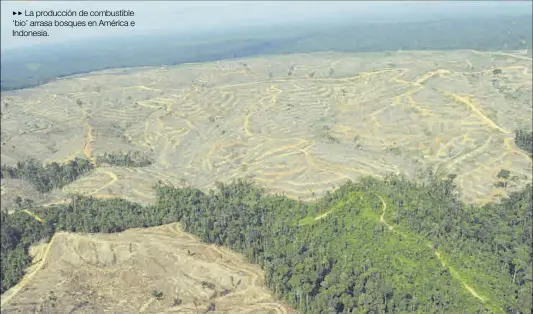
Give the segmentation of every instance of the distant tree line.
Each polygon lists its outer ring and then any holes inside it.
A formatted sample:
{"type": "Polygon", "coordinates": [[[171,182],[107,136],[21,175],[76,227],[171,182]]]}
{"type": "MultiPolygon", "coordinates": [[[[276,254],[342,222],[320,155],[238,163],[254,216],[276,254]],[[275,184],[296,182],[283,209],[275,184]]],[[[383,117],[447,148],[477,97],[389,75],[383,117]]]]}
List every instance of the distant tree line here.
{"type": "Polygon", "coordinates": [[[148,155],[143,153],[139,151],[132,151],[134,152],[120,153],[106,153],[102,156],[97,157],[97,163],[100,164],[104,163],[117,166],[128,167],[143,167],[151,165],[153,161],[148,155]]]}
{"type": "Polygon", "coordinates": [[[530,156],[533,156],[533,131],[528,131],[521,129],[515,131],[515,142],[518,147],[530,154],[530,156]]]}
{"type": "Polygon", "coordinates": [[[90,161],[81,158],[77,158],[64,164],[60,164],[55,162],[45,165],[33,158],[31,158],[25,161],[18,162],[16,166],[1,165],[0,178],[8,178],[25,180],[29,182],[34,186],[36,190],[42,193],[51,191],[52,189],[61,188],[66,185],[73,182],[82,175],[92,170],[93,166],[90,161]]]}
{"type": "Polygon", "coordinates": [[[451,17],[432,21],[411,21],[379,23],[368,23],[359,21],[326,28],[321,25],[309,25],[293,28],[288,33],[283,24],[276,28],[269,27],[267,32],[250,30],[239,34],[230,32],[214,35],[199,34],[201,39],[185,38],[172,34],[101,39],[97,41],[73,41],[66,45],[57,44],[44,46],[36,51],[11,49],[3,52],[0,87],[2,91],[32,87],[52,81],[59,77],[108,69],[150,66],[172,65],[195,62],[204,62],[261,55],[274,55],[294,53],[306,53],[326,51],[351,52],[369,52],[411,50],[444,50],[473,49],[487,51],[531,49],[531,14],[524,15],[451,17]],[[27,67],[27,63],[39,63],[40,67],[36,69],[27,67]]]}

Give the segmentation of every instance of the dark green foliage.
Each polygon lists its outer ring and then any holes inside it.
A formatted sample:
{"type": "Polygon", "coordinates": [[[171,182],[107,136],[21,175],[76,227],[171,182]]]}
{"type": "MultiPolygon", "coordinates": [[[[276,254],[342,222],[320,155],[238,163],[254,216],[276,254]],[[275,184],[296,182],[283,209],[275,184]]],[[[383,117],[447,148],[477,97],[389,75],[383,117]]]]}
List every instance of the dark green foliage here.
{"type": "Polygon", "coordinates": [[[453,182],[434,182],[430,188],[412,183],[404,179],[394,178],[391,182],[394,189],[382,190],[395,198],[395,209],[391,208],[391,214],[385,216],[386,220],[393,220],[401,226],[412,232],[416,233],[438,245],[440,251],[446,252],[448,263],[454,266],[458,272],[481,290],[486,297],[491,299],[495,308],[512,309],[511,313],[529,313],[531,306],[531,299],[517,302],[525,291],[530,293],[532,276],[531,267],[532,225],[532,192],[531,185],[526,186],[522,191],[512,194],[500,204],[489,204],[482,207],[468,206],[459,203],[450,193],[454,189],[453,182]]]}
{"type": "Polygon", "coordinates": [[[99,164],[104,163],[117,166],[128,167],[143,167],[151,165],[154,162],[147,155],[142,153],[143,152],[135,151],[134,152],[122,153],[115,153],[117,154],[109,153],[105,153],[104,155],[97,158],[97,163],[99,164]]]}
{"type": "Polygon", "coordinates": [[[8,178],[19,179],[28,181],[34,186],[36,190],[42,193],[50,191],[55,188],[60,188],[74,181],[80,176],[92,170],[93,166],[87,159],[77,158],[65,164],[59,164],[55,162],[43,166],[43,164],[35,159],[29,159],[25,161],[18,162],[16,167],[10,166],[2,165],[0,174],[2,178],[8,178]]]}
{"type": "Polygon", "coordinates": [[[509,171],[505,169],[501,169],[497,175],[498,178],[504,179],[508,179],[510,175],[510,171],[509,171]]]}
{"type": "Polygon", "coordinates": [[[28,253],[28,249],[30,245],[35,243],[42,239],[48,241],[55,231],[53,224],[47,223],[40,223],[26,213],[18,212],[8,215],[2,211],[0,215],[1,252],[0,257],[1,270],[0,274],[1,280],[1,285],[0,292],[2,293],[10,287],[16,284],[22,277],[25,269],[31,260],[28,253]]]}
{"type": "Polygon", "coordinates": [[[528,131],[520,129],[515,131],[515,142],[517,146],[526,152],[531,156],[533,156],[533,131],[528,131]]]}
{"type": "Polygon", "coordinates": [[[163,294],[162,292],[157,290],[153,290],[151,294],[152,296],[153,297],[157,299],[158,300],[162,300],[163,298],[163,294]]]}
{"type": "Polygon", "coordinates": [[[55,291],[49,291],[49,292],[47,300],[50,306],[54,308],[56,307],[57,297],[54,292],[55,291]]]}
{"type": "MultiPolygon", "coordinates": [[[[181,221],[182,227],[206,242],[225,246],[243,254],[252,262],[261,265],[266,273],[266,283],[277,296],[304,313],[490,313],[494,312],[529,313],[531,302],[532,191],[531,185],[498,204],[489,204],[483,207],[467,206],[457,200],[453,180],[433,180],[418,184],[396,175],[382,180],[366,178],[357,183],[349,182],[315,202],[304,203],[281,196],[268,195],[255,185],[241,180],[228,184],[217,183],[217,191],[206,193],[192,187],[180,188],[157,186],[157,203],[145,207],[119,199],[100,200],[86,197],[73,197],[71,204],[33,210],[47,221],[43,225],[25,213],[2,214],[2,290],[19,281],[28,258],[27,249],[30,244],[51,236],[56,229],[77,232],[116,232],[135,227],[146,227],[181,221]],[[379,221],[383,208],[379,195],[388,204],[384,217],[389,224],[396,224],[393,233],[379,221]],[[462,284],[467,284],[485,299],[483,303],[466,290],[462,284]],[[435,257],[434,249],[438,249],[445,266],[435,257]]],[[[203,282],[205,289],[213,289],[212,283],[203,282]]]]}
{"type": "Polygon", "coordinates": [[[203,281],[201,282],[202,288],[207,288],[213,290],[216,288],[215,284],[211,283],[212,282],[203,281]]]}
{"type": "Polygon", "coordinates": [[[506,183],[502,181],[499,181],[495,183],[494,182],[494,186],[498,188],[504,188],[506,187],[506,183]]]}

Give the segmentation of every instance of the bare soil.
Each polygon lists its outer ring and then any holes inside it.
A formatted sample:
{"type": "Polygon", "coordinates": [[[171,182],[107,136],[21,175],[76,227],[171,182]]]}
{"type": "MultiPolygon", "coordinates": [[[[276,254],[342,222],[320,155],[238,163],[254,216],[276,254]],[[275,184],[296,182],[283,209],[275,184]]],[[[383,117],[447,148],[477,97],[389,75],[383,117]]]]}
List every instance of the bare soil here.
{"type": "Polygon", "coordinates": [[[50,243],[37,245],[31,249],[35,263],[28,269],[28,273],[22,282],[2,295],[2,313],[30,313],[34,312],[75,313],[203,313],[213,303],[217,313],[293,313],[288,307],[275,300],[263,284],[263,275],[260,267],[246,263],[242,257],[226,249],[204,244],[190,235],[182,232],[176,223],[155,228],[133,229],[117,234],[86,235],[58,232],[50,243]],[[158,299],[152,296],[152,291],[163,292],[162,298],[158,299]]]}
{"type": "Polygon", "coordinates": [[[244,176],[252,177],[270,191],[282,193],[294,198],[313,199],[334,186],[363,175],[382,176],[391,172],[414,175],[418,169],[430,168],[441,173],[455,173],[465,201],[484,203],[498,198],[531,180],[531,159],[513,144],[513,130],[530,126],[532,113],[532,60],[520,52],[489,53],[473,51],[437,52],[436,51],[362,54],[319,53],[290,55],[153,68],[108,70],[64,79],[35,88],[2,93],[2,161],[9,164],[30,156],[46,161],[62,161],[83,155],[93,159],[106,152],[138,150],[151,154],[156,163],[144,168],[99,167],[94,173],[54,194],[57,200],[72,192],[105,197],[117,195],[143,203],[154,201],[153,185],[160,181],[178,186],[188,184],[207,189],[213,187],[215,180],[225,181],[244,176]],[[496,175],[501,168],[510,169],[513,180],[503,189],[495,187],[496,175]],[[501,75],[492,74],[495,68],[503,70],[501,75]]]}
{"type": "MultiPolygon", "coordinates": [[[[532,180],[531,159],[513,143],[514,130],[532,124],[532,59],[519,51],[491,53],[464,50],[359,54],[325,53],[289,55],[167,67],[109,70],[66,78],[35,88],[2,93],[1,150],[2,163],[11,164],[28,157],[60,162],[81,156],[94,160],[105,152],[140,151],[150,154],[155,162],[151,166],[140,168],[103,166],[73,183],[44,197],[22,182],[2,179],[2,206],[11,204],[16,196],[29,197],[41,205],[65,201],[69,193],[79,193],[103,198],[118,196],[145,204],[155,201],[153,185],[159,181],[176,186],[192,185],[204,189],[213,188],[216,180],[226,182],[234,178],[250,177],[270,191],[305,200],[313,199],[335,186],[366,175],[381,177],[392,172],[414,177],[424,168],[443,175],[455,174],[464,201],[481,204],[496,200],[532,180]],[[503,168],[512,172],[505,188],[496,188],[497,174],[503,168]],[[493,69],[502,69],[501,75],[494,74],[493,69]]],[[[287,308],[276,302],[263,286],[260,270],[229,251],[200,243],[171,225],[110,235],[79,235],[59,233],[50,244],[44,244],[23,282],[2,296],[2,311],[27,312],[34,309],[54,312],[157,312],[170,311],[195,313],[194,299],[202,312],[213,301],[218,311],[236,313],[287,312],[287,308]],[[242,282],[239,287],[224,297],[214,293],[232,288],[231,277],[242,282]],[[164,296],[161,302],[151,297],[152,290],[160,290],[164,296]],[[201,281],[214,282],[216,289],[202,288],[201,281]],[[54,308],[50,302],[50,290],[58,297],[54,308]],[[172,308],[173,298],[182,299],[182,305],[172,308]]]]}

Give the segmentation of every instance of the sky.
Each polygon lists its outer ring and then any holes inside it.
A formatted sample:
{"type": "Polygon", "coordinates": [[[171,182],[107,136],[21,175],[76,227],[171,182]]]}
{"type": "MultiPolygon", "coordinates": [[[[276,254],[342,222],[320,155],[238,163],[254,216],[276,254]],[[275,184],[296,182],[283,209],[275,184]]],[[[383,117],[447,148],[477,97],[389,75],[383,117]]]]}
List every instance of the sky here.
{"type": "MultiPolygon", "coordinates": [[[[76,39],[90,39],[114,36],[122,36],[168,32],[184,33],[194,30],[218,30],[231,27],[244,28],[304,21],[326,24],[330,21],[343,18],[360,19],[376,19],[383,18],[407,19],[432,16],[446,12],[462,12],[495,11],[500,12],[511,11],[532,12],[532,1],[355,1],[213,1],[209,2],[195,1],[7,1],[1,0],[1,49],[32,45],[32,49],[38,44],[69,41],[76,39]],[[135,20],[136,27],[90,28],[48,27],[49,37],[14,37],[11,32],[15,29],[13,20],[37,20],[33,18],[24,16],[25,10],[52,10],[118,10],[123,9],[135,11],[135,17],[124,17],[116,19],[135,20]],[[12,16],[12,11],[21,11],[23,15],[12,16]]],[[[100,18],[67,17],[63,18],[42,18],[36,19],[41,21],[53,19],[77,21],[100,20],[100,18]]]]}

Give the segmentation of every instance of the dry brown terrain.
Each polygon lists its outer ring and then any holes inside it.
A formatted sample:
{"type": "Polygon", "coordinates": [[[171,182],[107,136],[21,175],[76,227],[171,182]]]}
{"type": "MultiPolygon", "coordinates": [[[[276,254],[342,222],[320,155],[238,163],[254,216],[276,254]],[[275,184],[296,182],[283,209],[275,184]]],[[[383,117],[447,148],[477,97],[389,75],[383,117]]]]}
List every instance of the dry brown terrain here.
{"type": "Polygon", "coordinates": [[[93,158],[106,152],[139,151],[150,153],[157,162],[146,168],[103,167],[54,195],[60,200],[68,191],[104,197],[116,194],[143,203],[154,200],[153,184],[160,180],[176,185],[189,184],[203,188],[211,188],[215,180],[227,181],[237,177],[250,176],[273,192],[283,192],[288,196],[310,199],[346,180],[365,175],[381,176],[390,172],[413,174],[416,169],[428,167],[441,172],[456,173],[466,201],[482,203],[507,192],[493,186],[500,168],[510,169],[513,180],[510,189],[531,179],[531,160],[513,144],[513,129],[531,125],[532,58],[519,53],[484,53],[473,51],[450,52],[409,52],[370,54],[345,54],[333,53],[301,54],[170,67],[110,70],[64,79],[35,88],[4,93],[2,97],[2,163],[11,164],[30,155],[46,162],[61,161],[84,155],[93,158]],[[502,75],[493,75],[494,68],[502,69],[502,75]]]}
{"type": "Polygon", "coordinates": [[[29,273],[21,283],[8,291],[2,297],[2,313],[30,313],[37,311],[60,313],[198,313],[202,313],[213,303],[217,313],[292,313],[290,309],[275,300],[263,285],[263,276],[260,267],[248,264],[239,256],[226,249],[203,244],[193,237],[180,231],[176,223],[154,228],[132,229],[116,234],[85,235],[64,233],[57,233],[49,244],[42,244],[32,249],[35,262],[29,269],[29,273]],[[154,290],[161,291],[164,297],[160,300],[151,296],[154,290]],[[180,305],[175,306],[175,299],[182,300],[180,305]],[[202,285],[203,280],[215,286],[202,285]]]}
{"type": "MultiPolygon", "coordinates": [[[[514,145],[513,130],[532,124],[532,59],[521,52],[484,53],[473,51],[436,52],[427,51],[369,54],[320,53],[288,55],[166,67],[103,71],[64,79],[35,88],[2,93],[2,163],[11,164],[30,156],[46,162],[67,160],[79,155],[94,159],[105,152],[140,151],[150,154],[156,162],[148,167],[130,168],[100,165],[94,172],[42,199],[27,183],[11,180],[2,181],[2,207],[19,195],[34,199],[42,204],[62,201],[69,192],[103,197],[118,196],[145,204],[154,201],[153,185],[159,181],[179,186],[187,184],[207,189],[213,187],[216,180],[227,182],[233,178],[249,176],[272,192],[282,192],[291,197],[311,200],[344,181],[365,175],[382,176],[391,172],[414,176],[419,169],[429,168],[443,174],[456,174],[464,200],[481,204],[495,199],[531,180],[531,159],[514,145]],[[496,174],[503,168],[510,170],[512,178],[505,189],[495,188],[496,174]],[[503,70],[498,76],[493,73],[495,68],[503,70]]],[[[182,311],[194,314],[194,298],[201,300],[202,311],[208,305],[214,292],[199,285],[202,280],[213,282],[222,290],[231,287],[229,276],[242,280],[238,290],[224,297],[213,297],[217,310],[239,313],[282,312],[286,310],[261,287],[260,271],[224,250],[202,244],[170,226],[130,231],[115,235],[87,235],[58,234],[42,255],[41,268],[25,278],[22,284],[2,296],[2,308],[23,311],[34,307],[47,309],[50,289],[58,296],[56,306],[66,313],[81,305],[78,311],[159,312],[170,309],[173,297],[183,298],[182,311]],[[156,288],[164,292],[164,301],[152,300],[150,292],[156,288]],[[188,256],[187,249],[197,254],[188,256]]]]}

